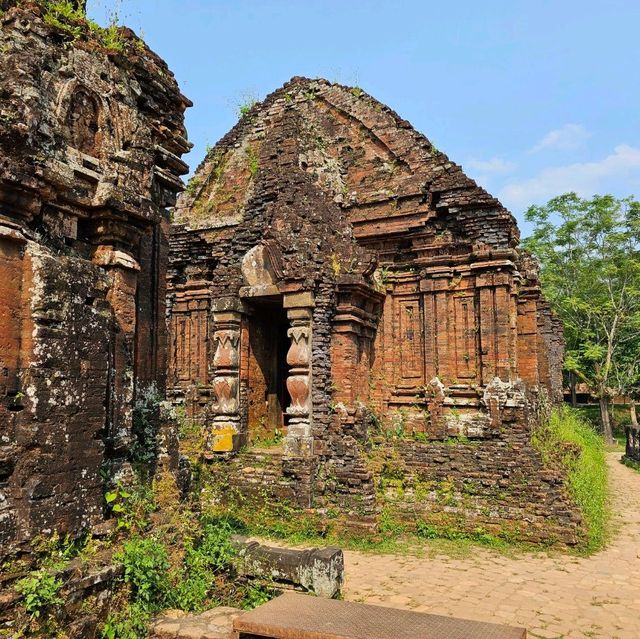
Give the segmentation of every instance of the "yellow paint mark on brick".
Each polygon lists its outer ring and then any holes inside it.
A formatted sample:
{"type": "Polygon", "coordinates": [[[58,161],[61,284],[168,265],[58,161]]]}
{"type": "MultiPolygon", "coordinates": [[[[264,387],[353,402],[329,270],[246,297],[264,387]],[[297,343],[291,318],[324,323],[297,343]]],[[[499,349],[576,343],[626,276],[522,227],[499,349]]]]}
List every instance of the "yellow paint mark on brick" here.
{"type": "Polygon", "coordinates": [[[215,452],[229,452],[233,450],[233,437],[235,430],[231,427],[223,427],[213,432],[211,442],[211,450],[215,452]]]}

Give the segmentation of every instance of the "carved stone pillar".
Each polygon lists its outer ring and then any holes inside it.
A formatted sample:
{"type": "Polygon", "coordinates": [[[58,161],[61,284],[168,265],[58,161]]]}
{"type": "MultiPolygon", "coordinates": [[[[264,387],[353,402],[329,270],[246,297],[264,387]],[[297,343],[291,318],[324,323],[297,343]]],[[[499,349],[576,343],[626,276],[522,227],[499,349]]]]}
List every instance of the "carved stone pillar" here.
{"type": "Polygon", "coordinates": [[[296,293],[285,296],[284,303],[291,326],[287,332],[291,342],[286,361],[290,368],[286,384],[292,402],[286,410],[288,418],[287,433],[284,442],[284,455],[290,457],[302,457],[311,456],[313,451],[312,424],[312,404],[311,400],[312,380],[311,351],[313,297],[307,293],[296,293]]]}
{"type": "Polygon", "coordinates": [[[213,360],[213,381],[212,386],[215,397],[213,408],[214,415],[207,440],[207,447],[214,452],[230,452],[238,448],[240,444],[240,425],[239,394],[240,376],[239,372],[240,356],[239,352],[240,340],[241,314],[236,310],[225,310],[218,312],[214,311],[213,316],[215,328],[213,336],[214,355],[213,360]]]}
{"type": "Polygon", "coordinates": [[[128,252],[115,248],[110,244],[100,244],[95,248],[92,261],[100,266],[109,274],[110,286],[106,296],[114,315],[116,326],[112,339],[107,410],[108,438],[109,443],[108,454],[110,458],[111,472],[113,478],[124,483],[132,482],[134,477],[129,457],[136,438],[134,430],[136,389],[135,344],[138,327],[138,316],[136,305],[138,286],[138,278],[141,268],[137,260],[128,252]]]}

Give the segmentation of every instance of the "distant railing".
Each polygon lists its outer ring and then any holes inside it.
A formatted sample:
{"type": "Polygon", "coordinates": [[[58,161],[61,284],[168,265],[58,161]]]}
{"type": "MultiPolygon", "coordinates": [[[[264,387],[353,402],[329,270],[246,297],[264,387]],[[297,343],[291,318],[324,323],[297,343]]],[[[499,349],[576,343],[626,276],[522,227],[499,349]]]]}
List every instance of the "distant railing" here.
{"type": "Polygon", "coordinates": [[[626,444],[625,457],[635,461],[640,462],[640,429],[628,426],[625,428],[626,440],[626,444]]]}

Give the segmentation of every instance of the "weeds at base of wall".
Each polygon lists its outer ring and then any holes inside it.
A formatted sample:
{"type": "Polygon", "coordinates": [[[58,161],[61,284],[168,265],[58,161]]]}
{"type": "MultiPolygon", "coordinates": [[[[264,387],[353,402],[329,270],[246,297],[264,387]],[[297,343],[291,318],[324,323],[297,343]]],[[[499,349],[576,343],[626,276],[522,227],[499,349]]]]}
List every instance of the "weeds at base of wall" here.
{"type": "Polygon", "coordinates": [[[117,490],[117,499],[111,499],[111,504],[118,503],[121,507],[113,512],[118,521],[124,520],[127,524],[115,526],[111,537],[98,542],[89,538],[82,544],[60,539],[55,545],[43,546],[39,558],[39,567],[17,583],[16,590],[23,595],[23,611],[16,623],[14,637],[38,637],[65,638],[65,585],[59,576],[71,560],[82,559],[87,568],[98,569],[114,564],[121,566],[122,576],[114,585],[106,617],[97,632],[98,639],[144,639],[148,634],[148,625],[152,617],[168,608],[197,613],[220,604],[249,609],[272,598],[278,592],[271,585],[253,582],[238,575],[235,566],[237,552],[231,543],[231,536],[238,526],[227,517],[204,513],[178,501],[176,491],[168,491],[166,478],[160,478],[152,491],[145,487],[117,490]]]}
{"type": "MultiPolygon", "coordinates": [[[[210,494],[206,500],[222,512],[228,511],[242,526],[244,532],[268,538],[284,539],[292,543],[326,544],[335,543],[343,547],[380,552],[402,551],[408,546],[431,546],[446,542],[452,545],[481,545],[505,552],[550,550],[561,543],[557,530],[559,523],[550,517],[541,527],[521,525],[516,521],[504,520],[489,521],[492,507],[498,508],[508,497],[506,490],[497,490],[486,509],[480,511],[477,519],[467,516],[465,509],[477,509],[473,502],[478,489],[472,482],[466,482],[457,493],[451,481],[419,481],[414,478],[411,484],[412,497],[421,501],[428,498],[434,503],[434,510],[410,512],[399,508],[385,493],[390,490],[404,496],[405,469],[402,459],[388,444],[384,449],[375,447],[369,454],[369,468],[377,478],[378,499],[383,506],[377,517],[377,532],[350,525],[349,514],[340,512],[340,507],[306,511],[273,496],[264,488],[247,495],[240,494],[226,474],[222,485],[213,477],[204,481],[210,494]]],[[[548,417],[548,423],[535,432],[535,445],[550,466],[562,463],[567,474],[567,486],[584,515],[589,531],[574,552],[588,554],[603,546],[606,526],[606,469],[601,441],[590,426],[572,415],[559,410],[548,417]],[[556,451],[564,451],[559,459],[556,451]]]]}
{"type": "Polygon", "coordinates": [[[522,541],[527,535],[515,524],[502,523],[491,526],[471,525],[461,515],[447,512],[417,513],[410,517],[387,504],[378,513],[375,530],[351,520],[338,505],[316,510],[304,509],[275,495],[264,487],[249,495],[243,494],[231,482],[228,474],[214,472],[211,476],[206,469],[200,479],[205,487],[202,501],[208,511],[220,515],[226,515],[240,534],[285,541],[294,545],[336,545],[342,548],[377,553],[445,554],[458,557],[468,556],[474,547],[487,547],[508,554],[524,551],[548,550],[555,542],[533,544],[522,541]]]}
{"type": "Polygon", "coordinates": [[[345,549],[384,554],[445,555],[461,558],[469,556],[475,547],[483,547],[493,549],[510,556],[514,553],[549,550],[549,545],[522,542],[523,532],[514,527],[500,526],[491,531],[481,525],[470,529],[458,518],[439,513],[428,519],[419,518],[411,520],[400,518],[392,508],[382,508],[377,520],[377,529],[373,531],[350,525],[337,509],[320,512],[306,511],[281,500],[268,502],[235,495],[213,508],[214,512],[227,513],[237,533],[282,541],[295,545],[316,546],[335,545],[345,549]]]}
{"type": "Polygon", "coordinates": [[[563,406],[553,410],[548,420],[535,427],[532,437],[532,443],[541,454],[546,463],[560,463],[567,473],[567,484],[571,494],[582,512],[586,529],[583,543],[576,550],[582,554],[590,554],[602,548],[606,542],[610,516],[608,500],[608,477],[605,456],[605,448],[603,440],[590,423],[584,420],[577,411],[567,406],[563,406]]]}

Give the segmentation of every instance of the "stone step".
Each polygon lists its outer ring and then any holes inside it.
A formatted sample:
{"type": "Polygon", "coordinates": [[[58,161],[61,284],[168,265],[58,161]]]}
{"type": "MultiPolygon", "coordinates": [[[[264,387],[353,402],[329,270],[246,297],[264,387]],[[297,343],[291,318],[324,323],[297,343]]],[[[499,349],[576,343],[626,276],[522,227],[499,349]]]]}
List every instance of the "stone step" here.
{"type": "Polygon", "coordinates": [[[189,614],[182,611],[168,611],[154,621],[150,629],[149,639],[231,639],[234,634],[232,621],[244,611],[231,607],[217,607],[198,615],[189,614]]]}

